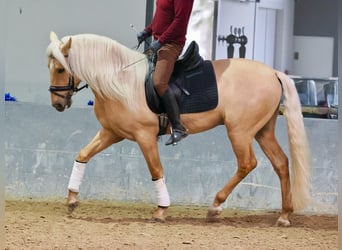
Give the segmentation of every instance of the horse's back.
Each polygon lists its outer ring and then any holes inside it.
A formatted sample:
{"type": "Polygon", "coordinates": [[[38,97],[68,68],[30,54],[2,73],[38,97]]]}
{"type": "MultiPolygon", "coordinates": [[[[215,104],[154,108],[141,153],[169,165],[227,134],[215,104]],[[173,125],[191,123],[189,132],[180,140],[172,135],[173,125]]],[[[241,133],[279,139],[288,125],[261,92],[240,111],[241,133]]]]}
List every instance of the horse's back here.
{"type": "Polygon", "coordinates": [[[222,107],[225,117],[225,123],[232,127],[238,126],[238,124],[244,123],[251,126],[256,123],[258,123],[260,128],[270,119],[278,107],[281,95],[281,85],[277,77],[275,70],[264,64],[259,62],[245,59],[229,59],[225,60],[221,60],[213,61],[216,77],[218,82],[219,96],[219,106],[222,107]]]}
{"type": "MultiPolygon", "coordinates": [[[[277,79],[276,70],[263,63],[256,61],[245,59],[241,59],[235,58],[237,59],[226,59],[222,60],[212,61],[217,77],[228,77],[233,80],[241,83],[250,84],[257,82],[262,79],[269,81],[273,81],[277,79]]],[[[261,83],[257,83],[260,85],[261,83]]]]}

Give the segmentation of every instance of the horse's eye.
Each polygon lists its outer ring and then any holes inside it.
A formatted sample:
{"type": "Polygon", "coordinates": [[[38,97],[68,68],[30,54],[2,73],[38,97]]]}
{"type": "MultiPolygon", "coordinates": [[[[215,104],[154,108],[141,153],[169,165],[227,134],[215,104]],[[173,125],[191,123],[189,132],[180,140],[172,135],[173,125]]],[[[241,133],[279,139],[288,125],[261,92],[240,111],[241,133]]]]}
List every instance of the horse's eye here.
{"type": "Polygon", "coordinates": [[[63,68],[59,69],[57,69],[57,73],[60,74],[64,73],[65,71],[65,69],[63,68]]]}

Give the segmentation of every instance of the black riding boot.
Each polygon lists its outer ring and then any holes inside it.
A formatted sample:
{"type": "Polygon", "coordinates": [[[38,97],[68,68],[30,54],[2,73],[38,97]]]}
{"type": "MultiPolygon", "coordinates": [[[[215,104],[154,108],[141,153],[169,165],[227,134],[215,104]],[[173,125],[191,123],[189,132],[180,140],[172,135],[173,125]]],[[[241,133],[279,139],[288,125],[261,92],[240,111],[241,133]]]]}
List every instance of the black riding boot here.
{"type": "Polygon", "coordinates": [[[161,96],[162,103],[167,113],[172,126],[172,132],[170,137],[166,143],[164,144],[167,145],[172,145],[170,144],[176,145],[180,140],[184,138],[188,135],[187,131],[180,121],[180,113],[178,104],[175,96],[172,90],[173,89],[168,88],[162,97],[161,96]]]}

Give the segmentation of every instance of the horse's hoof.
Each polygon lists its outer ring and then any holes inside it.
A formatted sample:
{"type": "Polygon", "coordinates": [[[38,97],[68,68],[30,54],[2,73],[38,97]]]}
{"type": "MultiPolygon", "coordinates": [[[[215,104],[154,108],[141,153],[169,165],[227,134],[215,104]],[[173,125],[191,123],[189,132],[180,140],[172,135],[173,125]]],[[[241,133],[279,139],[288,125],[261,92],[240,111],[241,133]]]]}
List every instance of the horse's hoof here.
{"type": "Polygon", "coordinates": [[[168,208],[158,207],[154,212],[152,216],[151,222],[157,223],[156,222],[160,223],[161,222],[165,222],[165,219],[164,214],[167,209],[168,208]]]}
{"type": "Polygon", "coordinates": [[[287,227],[291,226],[291,224],[289,220],[285,219],[284,219],[280,217],[277,221],[276,224],[276,226],[281,227],[287,227]]]}
{"type": "Polygon", "coordinates": [[[166,221],[164,217],[152,217],[150,220],[151,223],[165,223],[166,221]]]}
{"type": "Polygon", "coordinates": [[[219,220],[218,216],[222,213],[222,208],[220,206],[216,207],[212,207],[214,206],[210,207],[207,213],[206,222],[218,222],[219,220]]]}
{"type": "Polygon", "coordinates": [[[210,223],[216,223],[221,222],[221,219],[218,217],[209,217],[207,216],[205,220],[205,222],[210,223]]]}
{"type": "Polygon", "coordinates": [[[71,213],[79,206],[79,202],[77,201],[72,203],[67,204],[68,208],[68,212],[71,213]]]}

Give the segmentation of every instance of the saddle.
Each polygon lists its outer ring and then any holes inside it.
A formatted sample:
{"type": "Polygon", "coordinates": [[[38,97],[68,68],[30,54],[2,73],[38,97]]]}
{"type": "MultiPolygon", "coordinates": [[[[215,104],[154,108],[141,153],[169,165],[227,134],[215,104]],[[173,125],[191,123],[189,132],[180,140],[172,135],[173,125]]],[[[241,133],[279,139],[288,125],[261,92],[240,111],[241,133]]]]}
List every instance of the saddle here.
{"type": "MultiPolygon", "coordinates": [[[[176,61],[169,85],[175,94],[181,114],[190,113],[195,113],[207,111],[216,108],[218,101],[218,97],[216,79],[213,68],[212,63],[202,58],[199,53],[199,48],[197,43],[193,40],[188,47],[183,56],[176,61]]],[[[162,135],[165,134],[168,123],[164,108],[160,99],[154,87],[153,80],[153,76],[155,63],[155,59],[150,58],[149,63],[149,70],[146,77],[145,84],[145,91],[147,103],[152,112],[158,114],[160,123],[160,131],[158,135],[162,135]]]]}

